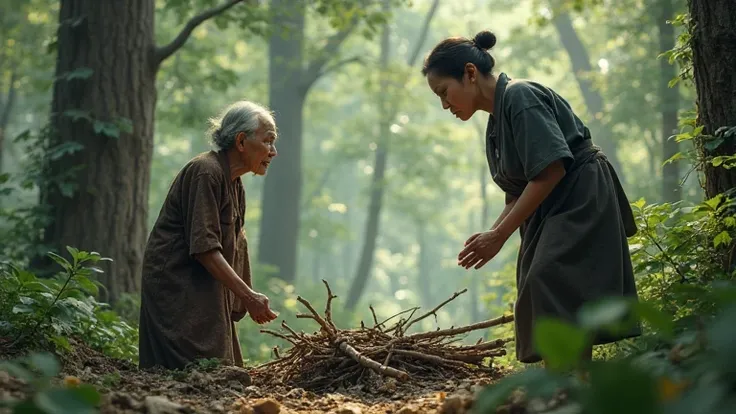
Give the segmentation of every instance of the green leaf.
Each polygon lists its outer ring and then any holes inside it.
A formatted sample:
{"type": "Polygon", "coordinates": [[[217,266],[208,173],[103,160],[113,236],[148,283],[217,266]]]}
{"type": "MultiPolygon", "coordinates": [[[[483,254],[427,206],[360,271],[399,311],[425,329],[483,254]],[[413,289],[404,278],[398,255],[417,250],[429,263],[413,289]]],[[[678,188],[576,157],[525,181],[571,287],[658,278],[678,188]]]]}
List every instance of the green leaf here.
{"type": "Polygon", "coordinates": [[[5,371],[12,376],[18,379],[28,383],[32,382],[36,376],[33,373],[15,361],[10,362],[6,362],[0,363],[0,369],[5,371]]]}
{"type": "Polygon", "coordinates": [[[44,376],[48,378],[56,376],[59,372],[61,367],[55,356],[49,353],[35,353],[30,356],[30,362],[34,368],[38,369],[44,376]]]}
{"type": "Polygon", "coordinates": [[[79,287],[88,293],[94,296],[97,296],[99,292],[99,288],[94,282],[89,279],[85,277],[78,277],[74,279],[79,286],[79,287]]]}
{"type": "Polygon", "coordinates": [[[23,304],[17,304],[19,305],[15,305],[12,309],[12,313],[15,314],[22,314],[31,313],[34,311],[33,308],[27,305],[23,304]]]}
{"type": "Polygon", "coordinates": [[[96,412],[93,404],[91,404],[74,391],[69,389],[56,388],[44,390],[35,395],[34,401],[36,405],[48,414],[66,414],[70,413],[81,414],[91,414],[96,412]]]}
{"type": "Polygon", "coordinates": [[[537,322],[534,328],[534,343],[537,350],[545,361],[550,369],[555,370],[567,370],[573,368],[577,365],[588,342],[588,338],[586,332],[566,322],[560,320],[545,318],[540,318],[537,322]]]}
{"type": "Polygon", "coordinates": [[[71,270],[72,266],[66,259],[59,255],[53,252],[48,252],[48,256],[50,257],[58,264],[67,271],[71,270]]]}
{"type": "Polygon", "coordinates": [[[728,245],[731,243],[732,239],[728,231],[722,231],[722,232],[715,236],[713,242],[714,248],[716,248],[723,244],[724,245],[728,245]]]}
{"type": "Polygon", "coordinates": [[[643,198],[641,198],[635,202],[631,203],[631,205],[637,209],[643,209],[646,203],[645,199],[643,198]]]}
{"type": "Polygon", "coordinates": [[[57,335],[55,335],[50,337],[50,339],[57,347],[62,349],[66,351],[71,351],[71,345],[69,341],[66,337],[57,335]]]}
{"type": "Polygon", "coordinates": [[[672,338],[674,334],[674,330],[675,324],[671,317],[658,309],[651,304],[646,302],[635,302],[633,305],[633,309],[640,318],[646,321],[657,331],[663,336],[667,338],[672,338]]]}
{"type": "Polygon", "coordinates": [[[63,112],[63,115],[72,119],[72,121],[77,121],[81,119],[91,121],[92,118],[90,113],[91,112],[78,109],[71,109],[63,112]]]}
{"type": "Polygon", "coordinates": [[[622,298],[611,298],[584,305],[580,310],[578,314],[578,319],[582,327],[591,330],[596,330],[604,328],[611,328],[620,323],[625,319],[630,309],[630,301],[622,298]]]}
{"type": "Polygon", "coordinates": [[[525,388],[528,397],[532,398],[540,396],[551,396],[566,382],[566,378],[562,376],[558,376],[547,370],[534,367],[531,367],[505,377],[494,384],[488,386],[479,393],[476,400],[473,405],[471,413],[477,414],[494,413],[496,408],[504,404],[512,393],[517,389],[521,387],[525,388]]]}
{"type": "Polygon", "coordinates": [[[66,249],[75,261],[75,262],[79,260],[80,256],[80,251],[76,248],[70,246],[66,246],[66,249]]]}
{"type": "Polygon", "coordinates": [[[681,159],[685,158],[683,153],[681,152],[677,152],[668,159],[663,162],[662,165],[664,166],[674,162],[681,159]]]}
{"type": "Polygon", "coordinates": [[[27,284],[36,280],[36,276],[32,273],[25,270],[17,270],[16,275],[18,279],[24,286],[27,284]]]}
{"type": "Polygon", "coordinates": [[[101,396],[94,386],[87,384],[81,384],[76,387],[72,389],[73,393],[81,400],[93,406],[97,406],[101,401],[101,396]]]}
{"type": "Polygon", "coordinates": [[[115,124],[120,131],[130,134],[133,133],[134,129],[133,123],[131,119],[123,117],[119,117],[115,120],[115,124]]]}
{"type": "Polygon", "coordinates": [[[120,138],[120,129],[114,124],[97,120],[93,121],[93,129],[96,134],[101,134],[113,138],[120,138]]]}
{"type": "Polygon", "coordinates": [[[593,363],[590,369],[591,386],[589,391],[584,398],[585,412],[600,414],[653,414],[660,413],[656,383],[655,379],[644,370],[628,362],[620,360],[593,363]]]}
{"type": "Polygon", "coordinates": [[[704,148],[710,151],[714,151],[716,149],[724,142],[724,138],[714,138],[716,139],[707,140],[703,145],[704,148]]]}
{"type": "Polygon", "coordinates": [[[13,414],[47,414],[43,410],[39,409],[34,403],[33,401],[29,400],[25,400],[13,406],[13,414]]]}

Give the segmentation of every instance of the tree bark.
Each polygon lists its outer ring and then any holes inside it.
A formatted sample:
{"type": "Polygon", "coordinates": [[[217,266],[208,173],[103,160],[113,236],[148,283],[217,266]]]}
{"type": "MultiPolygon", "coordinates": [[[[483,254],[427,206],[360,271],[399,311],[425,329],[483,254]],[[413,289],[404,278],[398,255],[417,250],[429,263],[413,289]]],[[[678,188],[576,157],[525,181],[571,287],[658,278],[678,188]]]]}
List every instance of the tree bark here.
{"type": "Polygon", "coordinates": [[[52,101],[51,122],[53,133],[49,143],[53,145],[77,142],[83,146],[82,150],[60,158],[47,160],[47,183],[41,189],[40,201],[52,208],[52,221],[44,233],[44,242],[55,250],[65,254],[65,246],[94,251],[113,259],[112,263],[103,265],[104,274],[99,278],[105,287],[101,299],[114,303],[124,292],[138,292],[140,285],[140,270],[147,233],[146,219],[151,165],[156,94],[155,79],[160,63],[184,44],[194,28],[205,20],[242,1],[234,0],[194,17],[171,44],[156,49],[154,37],[154,0],[132,0],[125,2],[82,0],[61,0],[59,16],[58,51],[52,101]],[[122,119],[129,120],[132,129],[118,128],[119,136],[115,137],[114,122],[122,119]],[[71,186],[55,184],[63,176],[71,186]],[[73,175],[65,176],[76,169],[73,175]]]}
{"type": "Polygon", "coordinates": [[[329,38],[319,54],[305,66],[303,52],[306,4],[303,0],[273,0],[270,5],[272,25],[277,28],[269,38],[269,106],[275,113],[281,143],[276,161],[281,167],[272,169],[266,177],[264,183],[258,257],[260,263],[274,266],[278,269],[275,276],[287,282],[294,282],[296,278],[297,256],[299,233],[299,210],[302,190],[303,110],[309,89],[325,72],[326,63],[336,55],[341,45],[354,29],[354,24],[339,31],[329,38]]]}
{"type": "MultiPolygon", "coordinates": [[[[703,134],[713,135],[718,128],[726,126],[736,126],[736,77],[733,72],[736,67],[736,9],[732,0],[689,0],[689,14],[692,21],[692,35],[691,44],[693,56],[693,72],[697,94],[698,123],[703,126],[703,134]]],[[[705,183],[706,197],[710,198],[736,187],[736,169],[728,169],[705,164],[705,183]]],[[[736,141],[731,137],[712,152],[703,149],[705,156],[733,155],[736,151],[736,141]]]]}
{"type": "Polygon", "coordinates": [[[0,102],[0,173],[2,173],[4,169],[3,160],[4,162],[5,144],[6,133],[9,123],[11,114],[14,107],[17,94],[16,84],[17,76],[16,70],[12,70],[8,86],[7,96],[0,102]]]}
{"type": "Polygon", "coordinates": [[[423,220],[417,220],[417,226],[419,250],[418,259],[418,279],[420,295],[420,301],[422,308],[431,309],[434,303],[432,288],[433,268],[432,264],[431,243],[431,238],[428,237],[427,222],[423,220]]]}
{"type": "MultiPolygon", "coordinates": [[[[353,310],[357,305],[368,281],[373,263],[377,236],[379,232],[380,216],[384,191],[384,181],[388,155],[389,115],[387,97],[388,84],[386,80],[386,73],[388,68],[390,47],[390,29],[387,23],[383,29],[381,37],[381,54],[380,58],[381,84],[378,106],[379,119],[378,136],[371,186],[368,214],[365,224],[363,247],[361,253],[355,276],[349,290],[346,306],[347,310],[353,310]]],[[[384,7],[388,8],[388,2],[384,0],[384,7]]]]}
{"type": "MultiPolygon", "coordinates": [[[[669,87],[669,82],[677,76],[676,67],[665,58],[660,58],[660,83],[659,88],[662,129],[662,160],[667,160],[676,154],[679,150],[678,142],[669,138],[678,133],[678,114],[680,102],[680,97],[678,87],[679,83],[673,87],[669,87]]],[[[658,25],[660,54],[673,49],[675,45],[675,34],[673,26],[667,22],[675,17],[674,6],[671,0],[660,0],[659,12],[657,17],[658,25]]],[[[662,201],[671,203],[679,201],[681,198],[679,162],[675,161],[663,166],[662,177],[662,201]]]]}
{"type": "Polygon", "coordinates": [[[574,76],[582,93],[590,118],[588,124],[593,136],[593,141],[601,147],[615,169],[622,183],[625,183],[625,176],[619,159],[617,146],[613,139],[613,134],[608,125],[601,121],[605,109],[602,96],[593,86],[592,82],[585,78],[584,74],[593,72],[589,55],[585,46],[582,42],[572,24],[571,18],[568,13],[563,12],[556,15],[553,19],[553,24],[567,53],[570,60],[574,76]]]}
{"type": "Polygon", "coordinates": [[[274,0],[271,5],[273,25],[277,23],[283,30],[276,29],[269,39],[269,106],[275,113],[279,131],[280,141],[279,154],[276,160],[280,167],[272,169],[265,178],[263,193],[262,212],[258,255],[260,263],[276,266],[278,270],[277,276],[288,283],[294,281],[296,276],[297,250],[299,231],[299,208],[301,196],[303,109],[306,93],[301,84],[306,3],[296,0],[274,0]]]}
{"type": "MultiPolygon", "coordinates": [[[[389,114],[395,113],[386,101],[385,94],[389,85],[384,81],[381,87],[382,92],[379,102],[379,136],[374,164],[374,168],[371,185],[369,208],[365,227],[363,247],[355,276],[351,285],[346,306],[350,310],[354,309],[358,302],[368,281],[373,263],[384,190],[383,185],[388,156],[389,114]]],[[[435,0],[425,18],[413,52],[408,58],[407,64],[411,67],[416,62],[422,46],[426,39],[430,24],[439,6],[439,0],[435,0]]],[[[380,62],[382,71],[387,70],[390,46],[389,42],[390,32],[388,27],[384,27],[381,42],[381,55],[380,62]]],[[[384,10],[388,12],[389,2],[384,0],[384,10]]]]}

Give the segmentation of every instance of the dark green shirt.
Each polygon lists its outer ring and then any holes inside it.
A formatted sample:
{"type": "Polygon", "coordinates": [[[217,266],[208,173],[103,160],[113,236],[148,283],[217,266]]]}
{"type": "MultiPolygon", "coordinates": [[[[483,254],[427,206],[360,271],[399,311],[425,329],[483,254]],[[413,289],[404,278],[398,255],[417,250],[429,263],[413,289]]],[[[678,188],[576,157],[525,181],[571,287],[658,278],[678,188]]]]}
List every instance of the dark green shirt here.
{"type": "Polygon", "coordinates": [[[486,153],[493,181],[504,191],[516,197],[520,195],[527,183],[554,161],[562,160],[566,169],[570,168],[574,160],[575,149],[585,140],[590,140],[590,134],[586,126],[575,114],[567,101],[549,88],[532,81],[510,79],[505,73],[501,73],[497,81],[494,114],[489,116],[486,133],[486,153]]]}

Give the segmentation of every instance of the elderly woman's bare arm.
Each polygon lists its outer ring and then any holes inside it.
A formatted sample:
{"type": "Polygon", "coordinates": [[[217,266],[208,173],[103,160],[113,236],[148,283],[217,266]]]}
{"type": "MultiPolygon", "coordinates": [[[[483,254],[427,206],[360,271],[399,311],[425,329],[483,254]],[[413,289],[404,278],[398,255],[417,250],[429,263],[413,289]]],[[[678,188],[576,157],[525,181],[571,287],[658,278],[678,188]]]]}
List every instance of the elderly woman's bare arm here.
{"type": "Polygon", "coordinates": [[[221,282],[236,295],[243,300],[253,320],[259,323],[269,322],[278,316],[269,308],[267,297],[251,289],[238,275],[227,262],[219,249],[214,249],[204,253],[196,254],[195,257],[207,270],[213,277],[221,282]]]}

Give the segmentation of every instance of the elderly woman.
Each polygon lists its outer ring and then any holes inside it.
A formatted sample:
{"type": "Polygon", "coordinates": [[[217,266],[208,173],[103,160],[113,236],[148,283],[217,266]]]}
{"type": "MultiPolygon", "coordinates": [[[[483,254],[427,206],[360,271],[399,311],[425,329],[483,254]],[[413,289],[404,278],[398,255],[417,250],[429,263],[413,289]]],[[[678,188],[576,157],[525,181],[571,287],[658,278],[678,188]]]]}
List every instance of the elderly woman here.
{"type": "MultiPolygon", "coordinates": [[[[434,48],[425,61],[423,71],[429,86],[440,99],[443,107],[464,122],[480,110],[489,113],[485,138],[487,159],[494,182],[505,192],[506,206],[491,228],[470,236],[458,256],[458,262],[461,267],[479,269],[495,256],[513,233],[520,230],[521,244],[517,265],[517,300],[515,306],[516,358],[526,363],[538,362],[541,358],[534,346],[533,325],[540,317],[555,317],[575,322],[577,312],[583,304],[607,297],[638,297],[626,238],[635,234],[636,228],[630,206],[614,170],[602,152],[592,142],[590,132],[565,99],[549,88],[533,81],[511,79],[504,73],[492,74],[496,62],[487,51],[496,44],[496,36],[485,30],[471,39],[457,37],[445,39],[434,48]]],[[[586,352],[585,359],[591,358],[592,345],[610,342],[641,333],[637,327],[628,332],[596,335],[586,352]]]]}
{"type": "Polygon", "coordinates": [[[268,298],[252,289],[248,254],[244,228],[245,194],[240,176],[249,172],[264,176],[271,161],[276,155],[275,143],[277,136],[275,121],[268,110],[254,103],[243,101],[231,105],[220,118],[212,121],[211,139],[216,150],[198,155],[186,164],[174,179],[148,240],[144,255],[139,337],[139,363],[141,368],[160,366],[169,369],[179,369],[198,358],[217,358],[228,364],[242,366],[242,357],[234,322],[244,317],[247,312],[258,325],[272,321],[277,315],[270,309],[268,298]]]}

